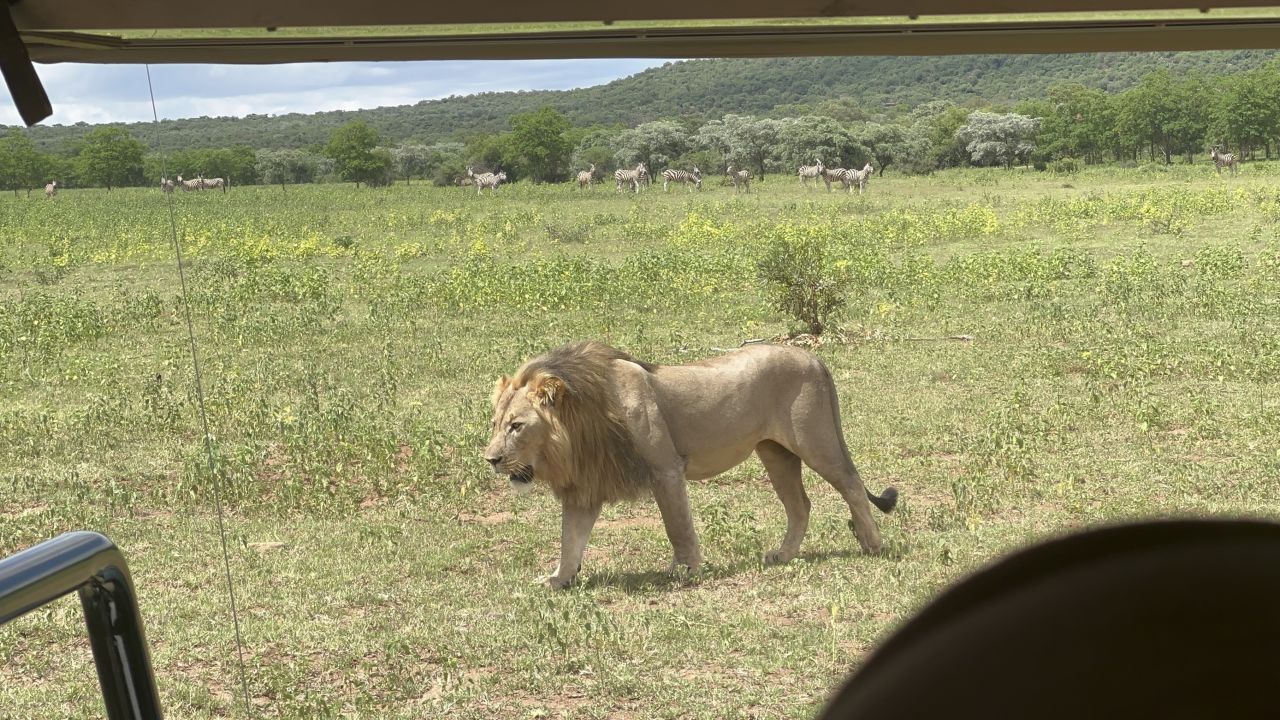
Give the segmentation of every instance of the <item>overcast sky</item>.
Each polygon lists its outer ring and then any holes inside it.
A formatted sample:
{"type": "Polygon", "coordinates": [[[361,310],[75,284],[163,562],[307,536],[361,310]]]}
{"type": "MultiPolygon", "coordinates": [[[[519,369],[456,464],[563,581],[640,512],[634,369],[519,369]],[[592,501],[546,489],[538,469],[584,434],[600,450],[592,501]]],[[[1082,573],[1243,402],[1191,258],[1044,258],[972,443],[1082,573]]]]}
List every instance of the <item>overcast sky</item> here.
{"type": "MultiPolygon", "coordinates": [[[[601,60],[463,61],[304,64],[263,66],[223,65],[157,65],[150,68],[160,118],[176,118],[348,110],[415,103],[421,100],[490,91],[579,88],[601,84],[660,64],[661,60],[601,60]]],[[[152,120],[144,65],[36,65],[55,112],[44,124],[62,124],[152,120]]],[[[0,82],[0,124],[21,124],[6,87],[0,82]]]]}

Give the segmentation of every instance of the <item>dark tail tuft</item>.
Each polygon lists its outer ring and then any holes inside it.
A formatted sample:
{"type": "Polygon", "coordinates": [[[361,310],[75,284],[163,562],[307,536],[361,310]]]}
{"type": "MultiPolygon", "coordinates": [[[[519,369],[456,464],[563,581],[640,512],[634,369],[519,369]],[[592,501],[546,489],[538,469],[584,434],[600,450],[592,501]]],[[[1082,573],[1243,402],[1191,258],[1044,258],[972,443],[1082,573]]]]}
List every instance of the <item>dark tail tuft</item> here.
{"type": "Polygon", "coordinates": [[[891,512],[896,505],[898,497],[898,491],[892,486],[885,489],[883,493],[878,496],[871,493],[868,489],[866,492],[869,500],[873,504],[880,510],[886,514],[891,512]]]}

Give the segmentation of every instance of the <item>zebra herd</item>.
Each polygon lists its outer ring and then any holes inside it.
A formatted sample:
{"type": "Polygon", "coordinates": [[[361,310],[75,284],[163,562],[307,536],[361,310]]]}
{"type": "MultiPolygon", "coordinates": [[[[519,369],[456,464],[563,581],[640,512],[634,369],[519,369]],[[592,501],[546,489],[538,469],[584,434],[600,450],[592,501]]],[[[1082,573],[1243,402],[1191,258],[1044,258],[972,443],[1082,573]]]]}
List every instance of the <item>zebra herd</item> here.
{"type": "Polygon", "coordinates": [[[176,181],[168,178],[161,178],[160,187],[165,194],[172,194],[176,188],[181,188],[184,192],[199,191],[210,189],[220,189],[225,193],[230,182],[221,177],[213,178],[205,178],[199,175],[196,179],[184,180],[182,176],[178,174],[176,181]]]}
{"type": "MultiPolygon", "coordinates": [[[[820,159],[815,159],[814,165],[800,165],[797,174],[802,187],[807,187],[809,182],[821,180],[830,192],[834,183],[840,183],[849,194],[856,185],[860,195],[866,190],[875,168],[869,161],[861,169],[827,168],[820,159]]],[[[188,180],[179,175],[175,179],[161,178],[160,187],[165,194],[171,194],[180,187],[184,192],[220,189],[225,193],[230,183],[229,179],[199,177],[188,180]]],[[[475,173],[472,166],[467,166],[466,176],[456,179],[459,186],[474,186],[478,195],[486,188],[493,192],[508,179],[505,171],[475,173]]],[[[627,187],[638,194],[641,186],[651,184],[652,180],[645,165],[642,161],[633,168],[618,168],[614,173],[616,188],[619,193],[627,187]]],[[[695,165],[691,171],[668,168],[661,172],[664,191],[668,191],[671,183],[688,185],[690,191],[702,190],[703,174],[695,165]]],[[[1238,174],[1239,160],[1237,154],[1220,152],[1215,146],[1209,154],[1218,174],[1226,167],[1232,176],[1238,174]]],[[[724,175],[737,192],[750,192],[751,172],[728,165],[724,175]]],[[[587,169],[576,173],[576,180],[580,189],[592,187],[596,182],[596,167],[593,162],[587,169]]],[[[57,197],[59,183],[55,180],[44,186],[46,198],[57,197]]]]}
{"type": "MultiPolygon", "coordinates": [[[[798,166],[797,175],[803,188],[812,182],[822,181],[829,193],[836,183],[851,193],[856,186],[859,194],[864,194],[875,171],[874,165],[869,161],[859,169],[825,167],[821,159],[815,159],[815,164],[798,166]]],[[[645,164],[641,161],[633,168],[619,168],[613,172],[617,193],[629,189],[638,194],[642,185],[649,185],[653,181],[645,164]]],[[[702,189],[703,175],[696,165],[691,171],[669,168],[661,172],[664,192],[669,191],[671,183],[688,185],[690,191],[702,189]]],[[[499,183],[506,180],[505,173],[476,175],[469,166],[466,178],[459,178],[458,185],[477,185],[477,193],[483,186],[495,189],[499,183]]],[[[725,172],[725,178],[739,192],[750,192],[752,172],[729,165],[725,172]]],[[[1225,166],[1234,175],[1238,170],[1238,159],[1235,154],[1219,152],[1215,147],[1210,154],[1219,175],[1225,166]]],[[[589,188],[598,182],[596,166],[593,162],[586,170],[578,171],[575,176],[579,189],[589,188]]]]}
{"type": "Polygon", "coordinates": [[[475,173],[472,166],[468,166],[466,170],[468,183],[465,184],[475,185],[477,194],[481,193],[483,189],[490,189],[491,193],[495,193],[499,185],[507,180],[507,176],[505,171],[500,171],[496,174],[491,172],[475,173]]]}
{"type": "MultiPolygon", "coordinates": [[[[866,163],[862,169],[827,168],[818,159],[814,166],[800,166],[798,173],[802,185],[807,185],[809,180],[822,180],[830,192],[833,183],[841,183],[849,193],[856,185],[860,194],[865,191],[874,169],[871,163],[866,163]]],[[[651,184],[651,178],[645,163],[640,162],[633,168],[619,168],[613,172],[617,193],[629,188],[638,194],[642,185],[651,184]]],[[[671,184],[684,184],[692,191],[702,189],[703,174],[695,165],[691,171],[669,168],[661,172],[664,192],[669,191],[671,184]]],[[[725,177],[737,192],[750,192],[752,173],[744,169],[736,169],[730,164],[725,170],[725,177]]],[[[580,171],[575,175],[579,189],[590,188],[595,182],[596,165],[591,164],[587,170],[580,171]]],[[[469,179],[473,175],[468,168],[469,179]]]]}
{"type": "Polygon", "coordinates": [[[829,192],[832,188],[832,183],[841,183],[849,193],[855,185],[860,194],[864,192],[874,171],[873,165],[869,162],[861,169],[831,168],[825,167],[819,158],[814,165],[799,166],[798,175],[802,186],[806,186],[810,180],[814,181],[815,187],[818,180],[822,180],[829,192]]]}

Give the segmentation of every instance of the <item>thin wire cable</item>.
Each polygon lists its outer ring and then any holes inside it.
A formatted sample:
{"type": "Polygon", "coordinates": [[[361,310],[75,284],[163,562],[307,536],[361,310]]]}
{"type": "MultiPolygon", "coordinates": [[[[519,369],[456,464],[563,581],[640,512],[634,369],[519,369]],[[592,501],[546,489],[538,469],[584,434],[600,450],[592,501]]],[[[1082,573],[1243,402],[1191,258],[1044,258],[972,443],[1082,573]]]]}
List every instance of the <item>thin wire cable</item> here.
{"type": "MultiPolygon", "coordinates": [[[[229,605],[233,622],[244,713],[246,717],[250,715],[250,703],[244,657],[244,650],[235,592],[230,566],[227,537],[216,456],[214,452],[204,397],[201,369],[195,336],[180,244],[176,229],[176,215],[173,193],[169,191],[167,201],[171,229],[171,238],[175,254],[189,343],[206,456],[210,476],[213,481],[213,489],[229,605]]],[[[159,124],[149,65],[146,64],[146,73],[154,121],[159,133],[159,124]]],[[[162,178],[167,179],[167,157],[161,152],[162,178]]]]}

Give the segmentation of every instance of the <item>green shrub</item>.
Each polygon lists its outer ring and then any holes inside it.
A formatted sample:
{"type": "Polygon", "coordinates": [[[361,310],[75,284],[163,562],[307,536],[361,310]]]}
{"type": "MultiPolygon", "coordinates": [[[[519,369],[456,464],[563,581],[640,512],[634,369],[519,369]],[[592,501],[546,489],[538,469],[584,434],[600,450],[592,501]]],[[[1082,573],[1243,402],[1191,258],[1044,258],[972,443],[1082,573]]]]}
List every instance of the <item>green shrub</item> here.
{"type": "Polygon", "coordinates": [[[1056,174],[1073,174],[1078,173],[1081,169],[1081,163],[1077,158],[1065,157],[1060,159],[1047,163],[1046,167],[1047,171],[1056,174]]]}
{"type": "Polygon", "coordinates": [[[771,306],[801,322],[809,333],[820,335],[828,325],[831,315],[847,305],[851,278],[848,261],[837,259],[830,242],[821,234],[791,226],[778,226],[777,235],[766,242],[764,255],[757,263],[758,275],[765,285],[768,298],[771,306]]]}

